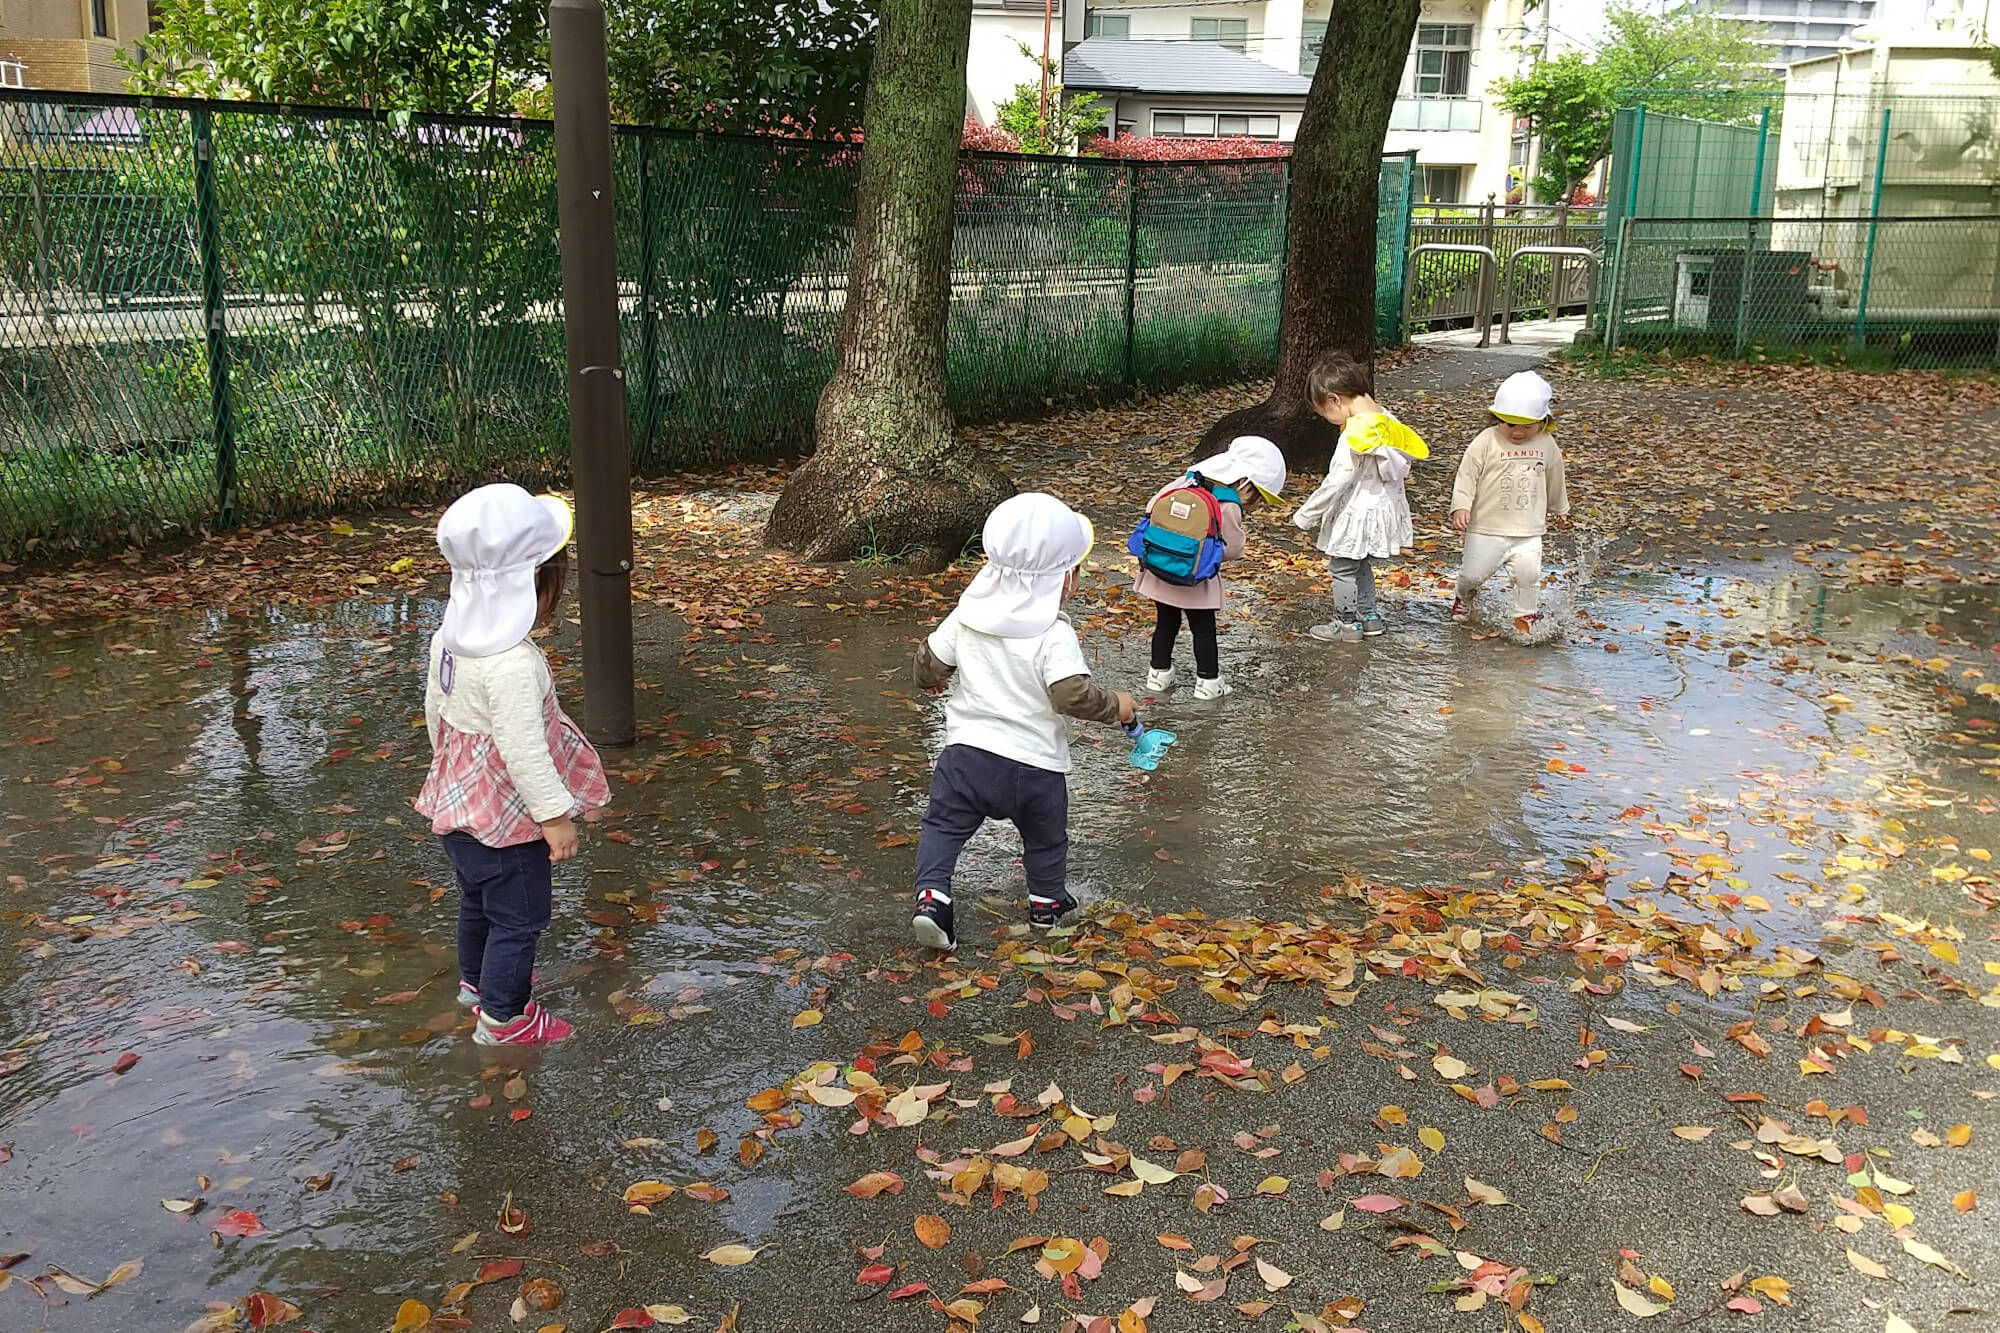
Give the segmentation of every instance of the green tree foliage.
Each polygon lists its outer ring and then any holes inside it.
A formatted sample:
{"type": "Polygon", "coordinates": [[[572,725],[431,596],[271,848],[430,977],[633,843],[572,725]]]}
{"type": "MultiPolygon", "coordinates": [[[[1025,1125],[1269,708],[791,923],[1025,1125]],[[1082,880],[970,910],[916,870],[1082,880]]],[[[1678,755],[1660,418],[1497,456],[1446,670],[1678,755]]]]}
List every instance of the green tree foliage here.
{"type": "Polygon", "coordinates": [[[1038,79],[1017,84],[1012,95],[996,107],[996,125],[1019,140],[1020,152],[1040,154],[1073,153],[1081,142],[1101,129],[1109,113],[1096,92],[1067,96],[1058,80],[1055,60],[1042,61],[1025,43],[1017,43],[1023,56],[1037,63],[1038,79]],[[1040,74],[1048,75],[1047,114],[1044,118],[1040,74]]]}
{"type": "Polygon", "coordinates": [[[1549,197],[1566,197],[1610,151],[1613,118],[1620,107],[1644,101],[1670,104],[1674,115],[1737,122],[1759,99],[1752,94],[1775,87],[1772,74],[1759,66],[1763,53],[1740,22],[1718,18],[1689,7],[1659,13],[1618,5],[1607,12],[1607,37],[1593,53],[1571,52],[1540,62],[1525,75],[1496,81],[1493,91],[1510,114],[1532,117],[1543,144],[1538,191],[1549,197]]]}
{"type": "Polygon", "coordinates": [[[856,0],[819,0],[798,4],[753,0],[609,0],[607,18],[614,113],[631,122],[716,131],[785,131],[825,137],[859,127],[876,25],[871,6],[856,0]]]}
{"type": "MultiPolygon", "coordinates": [[[[419,111],[548,113],[545,0],[158,0],[157,25],[129,59],[135,88],[145,92],[419,111]]],[[[755,0],[608,0],[607,32],[614,112],[621,120],[711,131],[840,133],[859,126],[875,18],[859,0],[819,0],[803,6],[755,0]]]]}
{"type": "Polygon", "coordinates": [[[129,58],[135,90],[156,93],[411,110],[482,111],[505,107],[535,69],[546,68],[544,10],[536,0],[158,0],[154,28],[129,58]]]}

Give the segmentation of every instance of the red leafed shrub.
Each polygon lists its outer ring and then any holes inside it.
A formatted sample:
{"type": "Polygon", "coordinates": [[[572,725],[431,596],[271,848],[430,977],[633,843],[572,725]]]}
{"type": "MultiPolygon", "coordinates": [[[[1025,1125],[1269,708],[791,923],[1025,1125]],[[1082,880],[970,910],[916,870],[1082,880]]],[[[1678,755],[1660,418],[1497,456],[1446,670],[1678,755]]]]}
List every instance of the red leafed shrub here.
{"type": "Polygon", "coordinates": [[[969,117],[964,121],[961,145],[964,150],[1009,153],[1019,153],[1021,143],[1014,135],[996,127],[986,127],[969,117]]]}
{"type": "Polygon", "coordinates": [[[1240,158],[1269,158],[1290,156],[1290,146],[1283,143],[1240,137],[1209,139],[1142,137],[1125,134],[1114,139],[1094,138],[1084,144],[1084,153],[1099,157],[1156,161],[1207,160],[1240,158]]]}

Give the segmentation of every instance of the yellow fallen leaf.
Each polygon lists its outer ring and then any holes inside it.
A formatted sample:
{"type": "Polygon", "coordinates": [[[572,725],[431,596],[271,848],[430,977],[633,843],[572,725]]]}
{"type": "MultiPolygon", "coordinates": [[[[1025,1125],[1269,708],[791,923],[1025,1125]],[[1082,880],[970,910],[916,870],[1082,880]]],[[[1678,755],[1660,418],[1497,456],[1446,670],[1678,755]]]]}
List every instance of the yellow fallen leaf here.
{"type": "Polygon", "coordinates": [[[1901,1244],[1906,1253],[1924,1263],[1960,1276],[1965,1276],[1962,1270],[1933,1247],[1906,1236],[1901,1238],[1901,1244]]]}
{"type": "Polygon", "coordinates": [[[1531,1081],[1527,1086],[1536,1091],[1565,1091],[1572,1090],[1572,1086],[1567,1080],[1560,1078],[1551,1078],[1531,1081]]]}
{"type": "Polygon", "coordinates": [[[1622,1309],[1638,1318],[1649,1318],[1662,1313],[1665,1307],[1657,1304],[1638,1292],[1622,1284],[1615,1279],[1611,1279],[1617,1302],[1622,1309]]]}
{"type": "Polygon", "coordinates": [[[1385,1123],[1396,1126],[1401,1126],[1407,1123],[1407,1112],[1403,1107],[1396,1105],[1387,1105],[1379,1108],[1378,1115],[1385,1123]]]}
{"type": "Polygon", "coordinates": [[[1433,1152],[1441,1152],[1445,1144],[1445,1135],[1439,1130],[1432,1127],[1425,1127],[1419,1131],[1419,1139],[1422,1144],[1433,1152]]]}
{"type": "Polygon", "coordinates": [[[796,1030],[817,1025],[822,1021],[824,1016],[820,1010],[810,1009],[797,1014],[793,1020],[792,1025],[796,1030]]]}
{"type": "Polygon", "coordinates": [[[413,567],[414,561],[412,557],[404,556],[392,562],[388,567],[388,572],[395,574],[401,574],[413,567]]]}
{"type": "Polygon", "coordinates": [[[1179,1173],[1136,1156],[1131,1157],[1129,1165],[1134,1176],[1146,1184],[1164,1185],[1178,1178],[1179,1173]]]}
{"type": "MultiPolygon", "coordinates": [[[[1344,1223],[1345,1213],[1342,1209],[1320,1220],[1319,1226],[1322,1230],[1331,1231],[1339,1231],[1344,1223]]],[[[1969,1207],[1960,1211],[1970,1211],[1969,1207]]],[[[1966,1191],[1967,1195],[1970,1195],[1970,1191],[1966,1191]]]]}
{"type": "Polygon", "coordinates": [[[1136,1197],[1141,1193],[1144,1187],[1144,1180],[1134,1179],[1126,1181],[1122,1181],[1107,1187],[1104,1192],[1108,1195],[1125,1198],[1136,1197]]]}
{"type": "Polygon", "coordinates": [[[1714,1128],[1707,1126],[1678,1126],[1673,1128],[1672,1133],[1678,1137],[1688,1141],[1697,1142],[1707,1139],[1714,1132],[1714,1128]]]}
{"type": "Polygon", "coordinates": [[[749,1247],[738,1244],[727,1244],[713,1248],[699,1257],[717,1266],[732,1267],[747,1265],[761,1252],[770,1246],[749,1247]]]}
{"type": "Polygon", "coordinates": [[[1655,1295],[1670,1302],[1674,1299],[1674,1291],[1670,1283],[1664,1278],[1658,1275],[1652,1275],[1648,1281],[1648,1289],[1655,1295]]]}
{"type": "Polygon", "coordinates": [[[1912,1225],[1915,1220],[1914,1212],[1905,1206],[1892,1200],[1884,1200],[1882,1207],[1883,1216],[1893,1228],[1900,1228],[1912,1225]]]}
{"type": "Polygon", "coordinates": [[[427,1324],[431,1317],[431,1311],[429,1307],[414,1299],[406,1299],[399,1307],[389,1333],[411,1333],[427,1324]]]}
{"type": "Polygon", "coordinates": [[[1972,1127],[1964,1122],[1952,1126],[1945,1135],[1945,1143],[1952,1148],[1963,1148],[1969,1144],[1972,1134],[1972,1127]]]}
{"type": "Polygon", "coordinates": [[[1500,1190],[1470,1177],[1463,1177],[1463,1183],[1468,1195],[1472,1202],[1489,1206],[1505,1205],[1509,1203],[1507,1196],[1500,1190]]]}
{"type": "Polygon", "coordinates": [[[684,1325],[693,1321],[694,1317],[679,1304],[655,1304],[644,1307],[646,1311],[656,1322],[675,1326],[684,1325]]]}
{"type": "Polygon", "coordinates": [[[1789,1283],[1787,1279],[1774,1275],[1767,1275],[1752,1280],[1748,1285],[1750,1290],[1773,1300],[1782,1305],[1790,1306],[1789,1283]]]}
{"type": "Polygon", "coordinates": [[[1276,1196],[1283,1195],[1289,1187],[1289,1180],[1285,1177],[1273,1175],[1260,1182],[1256,1191],[1259,1195],[1276,1196]]]}
{"type": "Polygon", "coordinates": [[[1472,1069],[1465,1062],[1451,1055],[1439,1054],[1432,1061],[1434,1070],[1447,1081],[1455,1081],[1465,1078],[1472,1069]]]}

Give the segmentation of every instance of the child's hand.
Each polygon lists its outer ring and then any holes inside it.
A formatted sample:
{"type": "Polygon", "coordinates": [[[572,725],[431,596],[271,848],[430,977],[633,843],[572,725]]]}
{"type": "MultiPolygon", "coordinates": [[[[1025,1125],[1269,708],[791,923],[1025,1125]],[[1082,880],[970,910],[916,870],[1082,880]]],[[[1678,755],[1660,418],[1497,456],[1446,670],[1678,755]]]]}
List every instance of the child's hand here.
{"type": "Polygon", "coordinates": [[[578,851],[578,835],[572,819],[567,815],[557,819],[544,822],[541,826],[544,838],[548,844],[551,862],[561,862],[574,858],[578,851]]]}
{"type": "Polygon", "coordinates": [[[1468,509],[1455,509],[1450,516],[1451,522],[1455,531],[1462,534],[1468,530],[1470,514],[1468,509]]]}
{"type": "Polygon", "coordinates": [[[1119,691],[1116,696],[1118,702],[1120,723],[1129,723],[1136,715],[1136,703],[1134,698],[1129,692],[1119,691]]]}

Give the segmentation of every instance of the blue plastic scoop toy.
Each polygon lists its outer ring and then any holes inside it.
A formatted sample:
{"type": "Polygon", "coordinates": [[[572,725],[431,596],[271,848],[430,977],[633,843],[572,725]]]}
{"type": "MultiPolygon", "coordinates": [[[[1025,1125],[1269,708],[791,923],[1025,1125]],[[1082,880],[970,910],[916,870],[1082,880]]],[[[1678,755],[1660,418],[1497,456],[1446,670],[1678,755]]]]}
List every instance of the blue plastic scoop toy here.
{"type": "Polygon", "coordinates": [[[1164,753],[1177,739],[1175,733],[1156,728],[1148,728],[1135,717],[1130,723],[1121,724],[1122,729],[1133,739],[1133,747],[1128,760],[1133,767],[1147,771],[1154,771],[1164,753]]]}

